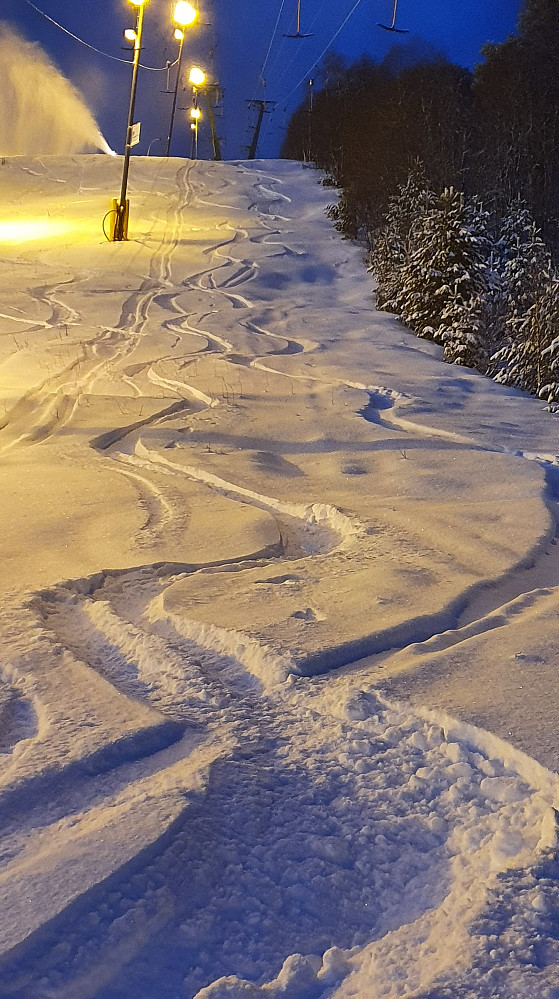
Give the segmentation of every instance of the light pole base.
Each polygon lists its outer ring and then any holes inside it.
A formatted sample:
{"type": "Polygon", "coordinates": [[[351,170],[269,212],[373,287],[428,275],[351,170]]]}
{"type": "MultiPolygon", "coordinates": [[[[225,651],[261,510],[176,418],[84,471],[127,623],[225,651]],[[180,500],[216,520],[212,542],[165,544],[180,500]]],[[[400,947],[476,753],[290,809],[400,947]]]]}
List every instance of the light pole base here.
{"type": "Polygon", "coordinates": [[[121,206],[118,199],[114,198],[111,201],[111,207],[109,215],[110,220],[109,231],[109,241],[120,241],[128,239],[129,207],[130,205],[129,199],[125,200],[124,206],[121,206]]]}

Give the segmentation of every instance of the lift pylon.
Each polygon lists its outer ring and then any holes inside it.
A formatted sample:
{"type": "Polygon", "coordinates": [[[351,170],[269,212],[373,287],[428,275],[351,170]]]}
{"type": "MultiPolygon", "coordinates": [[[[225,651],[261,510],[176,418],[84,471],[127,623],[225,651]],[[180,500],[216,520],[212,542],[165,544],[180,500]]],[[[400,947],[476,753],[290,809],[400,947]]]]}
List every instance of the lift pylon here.
{"type": "Polygon", "coordinates": [[[274,106],[274,102],[261,99],[254,99],[247,101],[249,107],[257,108],[258,115],[254,130],[253,137],[248,152],[248,159],[255,159],[258,143],[261,128],[264,114],[272,111],[274,106]],[[270,109],[267,105],[271,105],[270,109]]]}

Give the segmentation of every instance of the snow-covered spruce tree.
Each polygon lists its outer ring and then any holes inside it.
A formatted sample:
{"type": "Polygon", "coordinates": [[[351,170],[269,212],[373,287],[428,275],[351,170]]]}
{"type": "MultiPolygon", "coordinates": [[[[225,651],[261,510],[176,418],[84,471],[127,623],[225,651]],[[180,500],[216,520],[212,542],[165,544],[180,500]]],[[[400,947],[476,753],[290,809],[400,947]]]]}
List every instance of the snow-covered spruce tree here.
{"type": "Polygon", "coordinates": [[[450,363],[454,363],[486,372],[489,360],[489,352],[487,340],[486,309],[486,300],[484,295],[473,295],[465,298],[460,290],[453,289],[441,314],[441,324],[436,332],[436,339],[440,339],[444,347],[444,359],[450,363]]]}
{"type": "Polygon", "coordinates": [[[401,271],[410,254],[410,234],[423,215],[434,204],[435,196],[429,187],[421,160],[416,160],[412,165],[405,184],[401,185],[397,194],[390,199],[384,225],[374,232],[372,250],[370,257],[370,267],[377,279],[376,303],[378,308],[393,310],[388,304],[394,300],[401,282],[401,271]]]}
{"type": "Polygon", "coordinates": [[[400,272],[399,287],[386,307],[400,314],[402,320],[420,336],[444,344],[445,360],[476,368],[485,372],[488,360],[488,336],[486,326],[486,312],[490,289],[490,243],[486,214],[475,200],[469,201],[460,192],[448,187],[413,224],[410,234],[410,253],[400,272]]]}
{"type": "Polygon", "coordinates": [[[343,238],[363,242],[370,250],[372,225],[370,221],[371,215],[371,207],[367,200],[361,197],[350,187],[346,187],[341,190],[337,203],[328,205],[326,209],[326,215],[334,221],[335,228],[341,233],[343,238]]]}
{"type": "Polygon", "coordinates": [[[542,351],[548,347],[551,339],[546,332],[549,324],[545,318],[548,310],[548,290],[552,268],[550,254],[526,205],[518,200],[510,208],[503,221],[497,248],[499,255],[502,287],[500,321],[502,342],[491,358],[491,373],[496,381],[537,394],[548,379],[549,371],[548,362],[542,360],[542,351]]]}
{"type": "MultiPolygon", "coordinates": [[[[534,348],[534,355],[539,347],[538,362],[531,371],[538,396],[547,401],[551,410],[555,412],[559,409],[559,276],[555,273],[550,277],[545,286],[528,311],[519,330],[523,335],[526,343],[531,343],[534,348]]],[[[522,371],[524,378],[526,372],[522,371]]]]}
{"type": "Polygon", "coordinates": [[[495,301],[498,294],[498,280],[493,268],[492,240],[489,233],[489,215],[477,198],[473,198],[463,203],[464,219],[467,233],[466,240],[469,255],[461,260],[465,269],[453,286],[450,298],[441,315],[442,323],[437,332],[444,346],[444,358],[449,362],[477,369],[483,373],[487,371],[493,338],[492,324],[494,319],[495,301]]]}
{"type": "Polygon", "coordinates": [[[534,299],[534,295],[547,280],[550,268],[550,254],[542,239],[533,217],[525,202],[517,200],[511,204],[501,224],[501,229],[496,246],[496,252],[499,258],[499,269],[503,276],[503,284],[506,301],[507,320],[514,320],[523,316],[530,307],[534,299]]]}
{"type": "Polygon", "coordinates": [[[355,202],[350,192],[345,188],[340,191],[337,203],[328,205],[326,209],[326,215],[334,221],[334,226],[342,235],[344,239],[358,240],[360,233],[360,223],[355,202]]]}

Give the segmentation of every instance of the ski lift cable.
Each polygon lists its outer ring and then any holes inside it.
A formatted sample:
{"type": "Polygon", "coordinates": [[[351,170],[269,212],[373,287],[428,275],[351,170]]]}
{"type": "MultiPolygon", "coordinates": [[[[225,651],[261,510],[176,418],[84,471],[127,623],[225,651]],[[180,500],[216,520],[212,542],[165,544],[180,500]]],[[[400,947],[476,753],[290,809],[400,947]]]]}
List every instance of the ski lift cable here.
{"type": "Polygon", "coordinates": [[[279,62],[282,56],[284,48],[286,44],[286,38],[284,34],[280,43],[276,50],[276,51],[268,66],[267,75],[268,79],[273,76],[277,63],[279,62]]]}
{"type": "Polygon", "coordinates": [[[285,4],[285,0],[281,0],[277,16],[268,47],[260,70],[257,77],[256,83],[251,100],[255,100],[259,84],[262,83],[265,91],[266,84],[264,78],[264,73],[270,54],[285,4]]]}
{"type": "MultiPolygon", "coordinates": [[[[279,107],[279,103],[275,102],[271,112],[266,118],[262,127],[262,141],[265,139],[271,128],[274,115],[279,107]]],[[[309,24],[309,31],[312,32],[319,19],[323,14],[327,1],[323,0],[319,4],[312,19],[309,24]]],[[[281,66],[281,72],[282,78],[288,76],[292,66],[296,63],[301,53],[301,49],[292,56],[288,63],[281,66]]],[[[286,40],[286,36],[284,36],[282,42],[270,67],[270,74],[272,73],[286,40]]]]}
{"type": "MultiPolygon", "coordinates": [[[[25,2],[43,17],[54,25],[67,35],[89,49],[102,56],[111,60],[131,66],[133,64],[132,60],[114,56],[99,49],[84,40],[70,31],[51,17],[32,2],[32,0],[25,0],[25,2]]],[[[152,71],[164,72],[168,69],[167,65],[163,67],[156,67],[146,66],[140,63],[141,68],[152,71]]],[[[170,65],[175,65],[178,61],[178,59],[170,65]]]]}
{"type": "Polygon", "coordinates": [[[278,100],[279,105],[287,102],[292,95],[301,85],[324,56],[343,29],[353,14],[361,4],[362,0],[356,0],[353,6],[340,26],[319,55],[297,83],[285,96],[278,100]]]}
{"type": "MultiPolygon", "coordinates": [[[[282,62],[280,67],[279,84],[286,78],[288,78],[294,65],[300,60],[301,53],[300,50],[294,53],[286,62],[282,62]]],[[[285,36],[282,40],[282,46],[279,47],[277,57],[273,62],[270,68],[270,76],[272,75],[272,71],[276,66],[282,51],[283,51],[283,46],[286,42],[285,36]]]]}
{"type": "MultiPolygon", "coordinates": [[[[300,59],[302,53],[299,49],[286,64],[282,64],[281,69],[281,79],[288,77],[294,64],[300,59]]],[[[273,118],[275,113],[279,108],[281,102],[274,102],[274,107],[263,124],[262,131],[262,140],[264,140],[271,128],[273,118]]],[[[327,0],[322,0],[315,12],[314,16],[309,25],[309,30],[312,31],[320,17],[322,16],[327,0]]],[[[286,41],[285,35],[270,68],[270,75],[276,65],[279,56],[286,41]]],[[[343,24],[334,37],[336,36],[344,25],[343,24]]]]}
{"type": "Polygon", "coordinates": [[[308,26],[310,32],[312,32],[317,22],[323,11],[325,4],[326,0],[322,0],[322,3],[318,7],[316,11],[314,16],[310,22],[308,26]]]}
{"type": "MultiPolygon", "coordinates": [[[[282,1],[268,50],[261,70],[260,71],[259,78],[266,87],[266,82],[263,78],[266,65],[269,58],[275,36],[276,36],[280,20],[285,4],[285,0],[282,1]]],[[[280,44],[270,64],[269,70],[269,74],[272,74],[278,62],[283,50],[287,37],[284,33],[280,44]]],[[[295,53],[287,64],[282,64],[282,78],[287,74],[293,64],[297,61],[298,53],[295,53]]],[[[310,26],[311,31],[321,14],[323,10],[326,0],[322,0],[318,7],[312,20],[310,26]]],[[[274,107],[272,107],[262,128],[262,133],[263,137],[269,127],[274,113],[274,107]]],[[[256,95],[254,93],[253,101],[256,95]]]]}
{"type": "Polygon", "coordinates": [[[289,92],[286,96],[282,98],[276,103],[281,104],[286,103],[293,94],[309,76],[312,71],[330,48],[332,44],[341,32],[357,8],[359,7],[362,0],[357,0],[341,24],[322,51],[298,82],[289,92]]]}
{"type": "MultiPolygon", "coordinates": [[[[264,73],[278,28],[285,4],[285,0],[281,0],[277,16],[270,40],[262,65],[257,78],[257,82],[264,79],[264,73]]],[[[256,91],[253,96],[253,99],[256,95],[256,91]]]]}
{"type": "MultiPolygon", "coordinates": [[[[289,61],[281,66],[281,73],[282,77],[287,76],[293,65],[297,60],[301,53],[300,51],[295,53],[289,61]]],[[[281,53],[286,42],[286,36],[284,36],[276,54],[270,66],[269,75],[271,76],[279,60],[281,53]]],[[[323,0],[309,25],[309,31],[311,32],[322,13],[325,5],[326,0],[323,0]]]]}

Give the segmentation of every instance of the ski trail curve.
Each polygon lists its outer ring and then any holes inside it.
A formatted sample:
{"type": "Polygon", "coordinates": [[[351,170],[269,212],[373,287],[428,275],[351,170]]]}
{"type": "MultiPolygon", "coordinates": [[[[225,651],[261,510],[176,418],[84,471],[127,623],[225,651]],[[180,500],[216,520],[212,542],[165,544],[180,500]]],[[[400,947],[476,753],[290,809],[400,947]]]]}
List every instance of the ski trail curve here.
{"type": "MultiPolygon", "coordinates": [[[[272,351],[249,362],[255,372],[362,392],[366,415],[381,425],[472,447],[468,437],[397,421],[407,397],[389,388],[334,375],[275,371],[269,356],[308,354],[317,346],[309,339],[284,336],[254,313],[257,297],[242,294],[259,280],[260,259],[252,260],[245,246],[267,246],[266,235],[241,227],[206,251],[210,266],[178,281],[173,270],[184,212],[201,186],[193,165],[179,168],[176,199],[169,208],[165,237],[151,256],[148,277],[123,301],[119,321],[90,340],[75,398],[116,365],[127,364],[124,380],[140,399],[152,387],[165,395],[160,409],[90,439],[106,466],[136,482],[146,514],[145,535],[171,537],[184,479],[236,505],[258,509],[278,525],[279,544],[197,564],[146,557],[145,564],[74,578],[28,596],[16,613],[18,630],[31,636],[29,649],[13,642],[7,699],[9,774],[0,794],[27,823],[0,857],[0,891],[5,919],[0,975],[5,994],[32,999],[56,993],[59,998],[128,999],[164,988],[172,995],[210,997],[227,988],[257,995],[324,995],[358,972],[357,956],[364,953],[389,980],[390,952],[405,956],[396,983],[402,995],[415,986],[404,978],[410,952],[427,940],[445,974],[459,954],[440,931],[450,921],[468,934],[474,917],[492,926],[514,898],[518,919],[542,934],[556,897],[540,896],[545,877],[531,871],[515,896],[514,873],[554,860],[557,778],[497,739],[436,712],[417,711],[374,692],[352,668],[357,645],[331,646],[305,660],[310,674],[348,666],[335,676],[305,676],[304,636],[296,658],[248,632],[196,619],[203,584],[235,581],[246,577],[264,602],[280,592],[288,609],[282,622],[298,636],[323,624],[319,606],[288,602],[307,572],[318,580],[333,562],[348,584],[359,560],[379,557],[367,525],[332,502],[296,502],[284,488],[259,490],[229,468],[220,475],[196,452],[174,452],[172,437],[197,417],[218,415],[218,397],[182,368],[164,366],[170,357],[138,352],[156,305],[162,307],[161,329],[200,338],[203,345],[187,357],[235,355],[235,338],[202,330],[207,314],[187,303],[189,293],[211,294],[222,309],[239,313],[238,329],[272,351]],[[166,594],[191,580],[177,612],[165,605],[166,594]],[[48,746],[51,769],[34,777],[30,763],[48,746]],[[32,664],[39,694],[32,702],[23,684],[32,664]],[[4,903],[4,884],[10,879],[28,888],[4,903]],[[48,873],[58,865],[63,889],[55,898],[48,873]],[[32,917],[18,938],[18,920],[26,906],[32,917]],[[72,745],[72,732],[80,726],[87,748],[72,745]]],[[[71,422],[74,398],[48,423],[49,395],[71,383],[70,368],[31,393],[12,417],[19,444],[43,427],[42,443],[71,422]]],[[[498,625],[498,612],[438,638],[436,616],[409,620],[408,643],[422,633],[435,649],[498,625]]],[[[273,221],[277,207],[291,203],[278,180],[259,171],[250,208],[273,221]]],[[[486,952],[497,965],[507,957],[506,940],[487,934],[486,952]]],[[[59,287],[49,294],[54,317],[60,320],[66,307],[59,287]]],[[[362,625],[364,650],[374,648],[373,625],[362,625]]]]}

